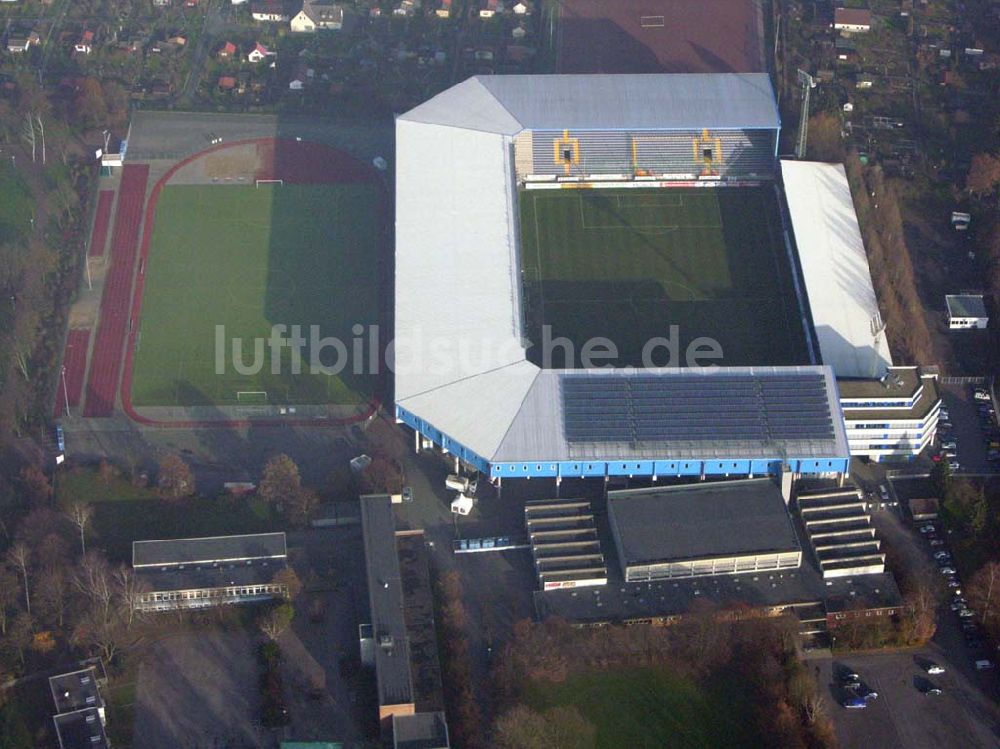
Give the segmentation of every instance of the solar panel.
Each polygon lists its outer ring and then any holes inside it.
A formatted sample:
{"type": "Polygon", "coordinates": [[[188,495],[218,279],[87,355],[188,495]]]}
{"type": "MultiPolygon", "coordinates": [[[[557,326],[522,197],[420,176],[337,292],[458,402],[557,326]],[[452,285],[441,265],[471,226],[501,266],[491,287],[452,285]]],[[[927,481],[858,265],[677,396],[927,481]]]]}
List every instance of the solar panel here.
{"type": "Polygon", "coordinates": [[[835,434],[824,376],[815,373],[768,375],[721,374],[716,376],[657,374],[635,374],[595,375],[567,373],[561,379],[565,435],[570,443],[626,442],[630,443],[732,441],[832,440],[835,434]]]}

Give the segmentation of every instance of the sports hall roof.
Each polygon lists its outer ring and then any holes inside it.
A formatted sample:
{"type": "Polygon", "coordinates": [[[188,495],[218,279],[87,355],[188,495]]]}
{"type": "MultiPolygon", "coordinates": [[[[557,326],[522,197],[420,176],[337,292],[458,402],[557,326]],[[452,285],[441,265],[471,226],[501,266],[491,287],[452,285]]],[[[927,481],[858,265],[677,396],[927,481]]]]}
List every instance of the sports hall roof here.
{"type": "Polygon", "coordinates": [[[876,336],[880,315],[867,258],[845,171],[843,165],[814,162],[782,161],[781,168],[790,215],[822,361],[832,367],[837,377],[862,378],[878,378],[892,365],[891,355],[884,332],[876,336]]]}
{"type": "Polygon", "coordinates": [[[757,479],[608,492],[608,516],[618,542],[623,565],[644,564],[666,561],[800,550],[800,545],[781,492],[772,479],[757,479]]]}
{"type": "Polygon", "coordinates": [[[780,127],[780,120],[769,76],[762,73],[715,74],[531,75],[475,76],[449,89],[401,116],[402,120],[488,131],[512,135],[522,130],[569,130],[775,129],[780,127]]]}
{"type": "MultiPolygon", "coordinates": [[[[551,460],[693,457],[714,458],[847,458],[849,454],[833,376],[827,368],[812,367],[724,369],[749,383],[734,407],[724,392],[691,399],[715,415],[700,417],[711,433],[675,432],[650,435],[629,424],[597,441],[573,440],[566,432],[566,382],[598,376],[612,388],[626,387],[636,371],[616,370],[582,371],[541,370],[527,359],[522,317],[518,216],[511,139],[523,129],[779,127],[779,121],[768,77],[760,74],[527,76],[474,76],[397,118],[395,314],[394,370],[397,416],[428,435],[430,426],[489,462],[551,460]],[[793,435],[776,427],[782,416],[797,410],[756,398],[752,392],[762,381],[787,377],[812,390],[811,398],[824,413],[793,435]],[[739,410],[754,427],[753,433],[730,430],[729,416],[739,410]]],[[[711,383],[711,370],[645,370],[665,399],[679,400],[689,377],[711,383]]],[[[630,394],[612,409],[628,405],[630,394]]]]}

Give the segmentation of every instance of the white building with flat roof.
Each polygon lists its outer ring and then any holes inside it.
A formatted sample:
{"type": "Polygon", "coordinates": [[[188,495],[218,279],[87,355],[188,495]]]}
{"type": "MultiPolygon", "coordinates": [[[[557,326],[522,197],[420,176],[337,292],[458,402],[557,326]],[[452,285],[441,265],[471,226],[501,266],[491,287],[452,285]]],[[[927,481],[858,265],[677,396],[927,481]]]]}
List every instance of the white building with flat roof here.
{"type": "Polygon", "coordinates": [[[984,329],[988,327],[989,317],[982,294],[962,294],[960,295],[946,295],[946,302],[948,318],[948,326],[950,330],[963,330],[984,329]]]}

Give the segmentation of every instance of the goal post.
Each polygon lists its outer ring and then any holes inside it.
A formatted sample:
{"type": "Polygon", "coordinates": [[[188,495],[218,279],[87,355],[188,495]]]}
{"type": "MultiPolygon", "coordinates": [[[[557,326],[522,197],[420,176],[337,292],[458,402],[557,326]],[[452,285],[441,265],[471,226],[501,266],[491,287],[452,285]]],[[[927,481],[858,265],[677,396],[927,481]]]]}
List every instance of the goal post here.
{"type": "Polygon", "coordinates": [[[283,186],[283,179],[255,179],[255,187],[258,188],[262,185],[274,185],[283,186]]]}
{"type": "Polygon", "coordinates": [[[241,404],[267,404],[268,400],[267,391],[237,391],[237,402],[241,404]]]}

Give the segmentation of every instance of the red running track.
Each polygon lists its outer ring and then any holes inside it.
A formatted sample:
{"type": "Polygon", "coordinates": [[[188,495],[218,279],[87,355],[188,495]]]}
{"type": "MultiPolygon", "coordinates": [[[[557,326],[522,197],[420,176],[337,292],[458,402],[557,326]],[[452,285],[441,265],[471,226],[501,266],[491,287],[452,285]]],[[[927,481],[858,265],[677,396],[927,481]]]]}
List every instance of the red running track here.
{"type": "Polygon", "coordinates": [[[90,330],[83,329],[69,330],[65,346],[63,361],[64,373],[60,378],[55,403],[55,418],[59,418],[63,415],[67,400],[71,408],[79,406],[84,383],[87,353],[90,336],[90,330]]]}
{"type": "Polygon", "coordinates": [[[103,256],[105,248],[114,196],[114,190],[101,190],[99,194],[89,250],[89,257],[98,257],[103,256]]]}
{"type": "Polygon", "coordinates": [[[148,165],[125,165],[119,189],[117,214],[113,230],[109,265],[104,284],[99,322],[90,369],[83,415],[87,417],[110,417],[113,411],[122,362],[122,350],[127,332],[138,236],[143,214],[149,170],[148,165]]]}

